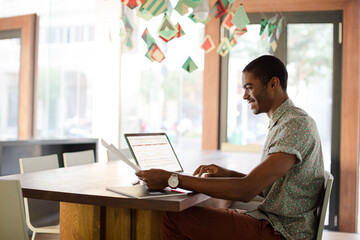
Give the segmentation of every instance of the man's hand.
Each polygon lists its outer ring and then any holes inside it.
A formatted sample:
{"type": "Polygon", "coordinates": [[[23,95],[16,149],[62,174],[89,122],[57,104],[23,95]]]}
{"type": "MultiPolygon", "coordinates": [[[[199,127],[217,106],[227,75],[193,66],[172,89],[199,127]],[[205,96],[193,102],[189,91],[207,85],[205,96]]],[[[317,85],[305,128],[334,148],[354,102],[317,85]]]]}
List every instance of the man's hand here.
{"type": "Polygon", "coordinates": [[[233,172],[229,170],[213,164],[209,165],[202,165],[200,166],[194,171],[193,176],[199,175],[197,176],[200,177],[204,174],[205,174],[204,177],[231,177],[231,172],[233,172]]]}
{"type": "Polygon", "coordinates": [[[136,173],[139,179],[145,182],[147,186],[150,190],[161,190],[168,186],[168,180],[171,174],[172,173],[161,169],[151,169],[149,170],[143,170],[136,173]]]}

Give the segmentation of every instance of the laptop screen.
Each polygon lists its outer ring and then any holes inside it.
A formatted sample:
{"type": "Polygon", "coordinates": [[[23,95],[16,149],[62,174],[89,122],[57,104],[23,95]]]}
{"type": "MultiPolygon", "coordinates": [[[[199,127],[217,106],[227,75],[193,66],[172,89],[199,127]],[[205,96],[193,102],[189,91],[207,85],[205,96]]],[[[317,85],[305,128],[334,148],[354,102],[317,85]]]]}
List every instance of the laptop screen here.
{"type": "Polygon", "coordinates": [[[124,134],[125,138],[131,152],[138,166],[145,170],[152,168],[156,168],[163,169],[169,171],[183,172],[183,169],[168,138],[166,133],[139,133],[135,134],[124,134]]]}

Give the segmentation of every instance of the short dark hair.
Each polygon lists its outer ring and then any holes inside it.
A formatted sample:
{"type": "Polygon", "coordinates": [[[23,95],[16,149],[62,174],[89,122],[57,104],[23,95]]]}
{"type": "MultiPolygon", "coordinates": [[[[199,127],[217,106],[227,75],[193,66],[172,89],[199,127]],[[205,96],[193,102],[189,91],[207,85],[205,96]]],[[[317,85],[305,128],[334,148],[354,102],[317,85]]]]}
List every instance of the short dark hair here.
{"type": "Polygon", "coordinates": [[[281,61],[281,60],[274,56],[270,55],[264,55],[257,58],[252,61],[244,68],[242,72],[249,72],[253,74],[257,79],[261,80],[262,84],[265,85],[274,77],[275,77],[279,78],[282,89],[286,91],[287,85],[288,73],[285,66],[281,61]]]}

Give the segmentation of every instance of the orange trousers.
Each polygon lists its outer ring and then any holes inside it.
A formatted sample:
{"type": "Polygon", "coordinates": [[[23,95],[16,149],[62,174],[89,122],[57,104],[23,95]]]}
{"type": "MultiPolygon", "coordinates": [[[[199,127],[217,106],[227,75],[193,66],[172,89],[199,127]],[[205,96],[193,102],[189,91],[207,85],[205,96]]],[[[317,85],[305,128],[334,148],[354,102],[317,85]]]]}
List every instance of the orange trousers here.
{"type": "Polygon", "coordinates": [[[236,240],[268,240],[272,239],[281,240],[285,239],[279,232],[275,231],[270,223],[265,220],[258,220],[252,217],[242,213],[235,209],[224,209],[200,207],[193,207],[181,212],[164,212],[162,217],[161,234],[163,240],[236,240]]]}

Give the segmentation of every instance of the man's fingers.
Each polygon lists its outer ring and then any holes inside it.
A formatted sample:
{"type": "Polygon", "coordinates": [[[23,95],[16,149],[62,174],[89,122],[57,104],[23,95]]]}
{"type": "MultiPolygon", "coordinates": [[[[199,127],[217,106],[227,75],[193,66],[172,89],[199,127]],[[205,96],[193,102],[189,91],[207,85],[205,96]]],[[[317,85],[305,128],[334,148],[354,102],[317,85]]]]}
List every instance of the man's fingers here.
{"type": "Polygon", "coordinates": [[[204,166],[205,165],[201,165],[194,171],[193,176],[194,176],[198,175],[200,171],[204,166]]]}

